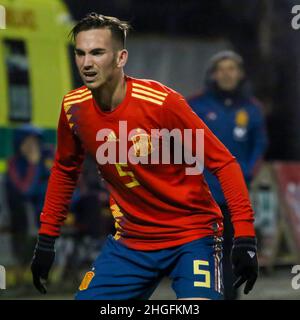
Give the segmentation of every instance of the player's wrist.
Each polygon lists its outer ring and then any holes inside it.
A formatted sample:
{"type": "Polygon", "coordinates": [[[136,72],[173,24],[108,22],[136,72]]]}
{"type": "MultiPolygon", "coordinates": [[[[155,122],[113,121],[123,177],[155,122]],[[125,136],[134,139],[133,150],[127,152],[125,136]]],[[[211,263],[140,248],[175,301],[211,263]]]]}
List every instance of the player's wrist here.
{"type": "Polygon", "coordinates": [[[238,238],[234,238],[233,243],[233,247],[245,247],[250,248],[256,251],[257,247],[257,241],[256,237],[236,237],[238,238]]]}
{"type": "Polygon", "coordinates": [[[52,236],[43,234],[39,234],[38,237],[36,247],[37,250],[48,251],[55,251],[55,242],[57,237],[52,236]]]}

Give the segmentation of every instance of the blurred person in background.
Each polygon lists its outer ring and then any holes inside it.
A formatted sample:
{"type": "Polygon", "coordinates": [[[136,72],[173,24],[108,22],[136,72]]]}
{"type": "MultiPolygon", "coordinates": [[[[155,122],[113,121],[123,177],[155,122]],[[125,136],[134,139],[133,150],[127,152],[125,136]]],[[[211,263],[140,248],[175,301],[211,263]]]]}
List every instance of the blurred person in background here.
{"type": "MultiPolygon", "coordinates": [[[[247,185],[249,186],[257,170],[266,150],[267,144],[267,138],[264,119],[259,103],[252,95],[249,83],[246,77],[242,57],[233,51],[222,51],[212,57],[207,71],[206,78],[205,89],[203,93],[188,100],[189,104],[197,114],[223,143],[236,158],[240,165],[247,185]]],[[[237,298],[237,290],[233,287],[234,279],[230,257],[234,233],[227,204],[220,185],[216,177],[205,169],[204,174],[214,198],[221,208],[224,218],[223,266],[224,276],[224,298],[229,300],[237,298]]]]}
{"type": "Polygon", "coordinates": [[[23,276],[26,268],[29,264],[34,246],[35,239],[33,235],[39,226],[39,214],[43,204],[47,183],[50,173],[49,169],[53,157],[53,153],[43,145],[43,134],[42,130],[30,125],[24,125],[14,130],[14,154],[8,161],[8,169],[5,178],[6,194],[9,212],[10,222],[10,229],[12,236],[12,246],[17,265],[16,276],[17,282],[23,282],[23,276]]]}

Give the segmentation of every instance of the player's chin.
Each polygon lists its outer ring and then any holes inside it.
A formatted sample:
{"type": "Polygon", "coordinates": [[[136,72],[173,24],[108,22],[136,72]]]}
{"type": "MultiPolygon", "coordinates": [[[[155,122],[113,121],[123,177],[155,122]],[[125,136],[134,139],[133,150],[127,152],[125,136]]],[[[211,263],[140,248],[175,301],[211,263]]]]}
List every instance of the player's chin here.
{"type": "Polygon", "coordinates": [[[84,83],[89,90],[94,90],[100,87],[101,86],[101,82],[99,81],[84,81],[84,83]]]}

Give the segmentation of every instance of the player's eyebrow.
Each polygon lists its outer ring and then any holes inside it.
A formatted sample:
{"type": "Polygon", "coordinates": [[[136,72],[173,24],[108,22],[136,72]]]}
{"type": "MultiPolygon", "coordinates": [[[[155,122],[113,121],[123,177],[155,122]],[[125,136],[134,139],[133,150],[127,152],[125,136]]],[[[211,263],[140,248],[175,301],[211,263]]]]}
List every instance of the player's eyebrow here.
{"type": "Polygon", "coordinates": [[[102,48],[95,48],[91,50],[90,53],[93,54],[98,53],[102,53],[106,52],[106,49],[102,48]]]}
{"type": "MultiPolygon", "coordinates": [[[[102,48],[95,48],[91,50],[90,49],[89,53],[94,54],[98,53],[102,53],[106,52],[106,49],[102,48]]],[[[79,48],[75,48],[74,50],[76,54],[80,55],[84,55],[85,53],[85,51],[79,48]]]]}

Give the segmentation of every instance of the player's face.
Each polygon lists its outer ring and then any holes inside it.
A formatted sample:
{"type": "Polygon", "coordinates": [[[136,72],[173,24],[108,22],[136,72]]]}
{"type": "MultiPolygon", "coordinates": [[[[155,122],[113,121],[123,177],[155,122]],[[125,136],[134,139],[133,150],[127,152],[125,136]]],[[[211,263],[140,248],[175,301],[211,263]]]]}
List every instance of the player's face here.
{"type": "Polygon", "coordinates": [[[101,28],[103,29],[95,29],[79,32],[76,37],[75,46],[75,54],[76,64],[83,82],[90,90],[94,90],[113,79],[119,72],[126,62],[124,62],[124,52],[126,57],[127,50],[118,50],[114,40],[109,29],[101,28]]]}
{"type": "Polygon", "coordinates": [[[222,90],[227,91],[231,91],[235,89],[237,89],[236,88],[243,77],[243,72],[235,61],[230,59],[224,59],[217,63],[216,69],[215,70],[213,74],[213,78],[216,82],[218,87],[222,90]]]}

